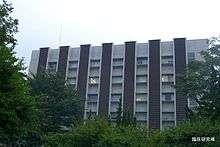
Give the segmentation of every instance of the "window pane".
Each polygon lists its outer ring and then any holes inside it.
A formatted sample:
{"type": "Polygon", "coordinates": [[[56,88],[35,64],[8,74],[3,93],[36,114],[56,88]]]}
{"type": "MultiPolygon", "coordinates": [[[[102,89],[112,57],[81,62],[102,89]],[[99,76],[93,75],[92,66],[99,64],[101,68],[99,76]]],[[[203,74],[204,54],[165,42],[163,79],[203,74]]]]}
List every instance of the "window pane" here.
{"type": "Polygon", "coordinates": [[[99,78],[89,78],[89,83],[91,84],[95,84],[99,83],[99,78]]]}
{"type": "Polygon", "coordinates": [[[148,64],[148,62],[147,58],[137,58],[137,65],[141,65],[148,64]]]}
{"type": "Polygon", "coordinates": [[[123,67],[113,67],[112,75],[115,76],[124,74],[123,73],[123,67]]]}
{"type": "Polygon", "coordinates": [[[139,82],[147,82],[147,76],[137,76],[136,79],[137,84],[139,82]]]}
{"type": "Polygon", "coordinates": [[[172,64],[173,62],[173,58],[162,58],[162,62],[161,60],[162,64],[172,64]]]}
{"type": "Polygon", "coordinates": [[[174,113],[163,113],[162,116],[162,120],[165,120],[170,121],[174,120],[174,113]]]}
{"type": "Polygon", "coordinates": [[[122,76],[117,77],[119,76],[115,77],[112,77],[112,83],[122,83],[122,76]]]}
{"type": "Polygon", "coordinates": [[[68,73],[68,77],[76,77],[77,75],[77,69],[69,69],[68,73]]]}
{"type": "Polygon", "coordinates": [[[77,68],[78,66],[78,61],[69,61],[69,68],[77,68]]]}
{"type": "Polygon", "coordinates": [[[88,92],[90,94],[97,94],[98,92],[98,85],[89,85],[88,92]]]}
{"type": "Polygon", "coordinates": [[[147,94],[137,94],[136,97],[136,101],[146,101],[147,99],[147,94]]]}
{"type": "Polygon", "coordinates": [[[173,67],[174,66],[162,66],[162,74],[172,74],[174,72],[173,67]]]}
{"type": "Polygon", "coordinates": [[[48,72],[56,72],[56,70],[57,62],[48,62],[48,72]]]}
{"type": "Polygon", "coordinates": [[[112,112],[116,112],[118,107],[118,103],[111,103],[110,111],[112,112]]]}
{"type": "Polygon", "coordinates": [[[147,121],[147,112],[143,113],[144,112],[140,113],[136,113],[135,116],[137,121],[147,121]]]}
{"type": "Polygon", "coordinates": [[[90,76],[99,76],[99,68],[90,68],[90,76]]]}
{"type": "Polygon", "coordinates": [[[96,112],[97,110],[97,103],[89,103],[88,105],[87,103],[88,111],[86,112],[91,112],[89,111],[93,112],[96,112]]]}
{"type": "Polygon", "coordinates": [[[70,84],[76,84],[76,78],[67,78],[67,83],[70,84]]]}
{"type": "Polygon", "coordinates": [[[146,93],[147,91],[147,85],[144,85],[140,84],[142,85],[137,85],[136,88],[136,92],[139,93],[146,93]]]}
{"type": "Polygon", "coordinates": [[[171,75],[163,75],[162,78],[162,82],[173,82],[173,76],[171,75]]]}
{"type": "Polygon", "coordinates": [[[186,55],[188,55],[188,61],[190,62],[195,60],[195,52],[190,52],[186,55]]]}
{"type": "Polygon", "coordinates": [[[119,93],[119,95],[122,91],[122,85],[112,85],[112,93],[119,93]]]}
{"type": "Polygon", "coordinates": [[[174,112],[174,104],[172,103],[163,103],[162,106],[162,112],[174,112]]]}
{"type": "Polygon", "coordinates": [[[121,94],[112,94],[111,97],[111,101],[119,101],[121,97],[121,94]]]}
{"type": "Polygon", "coordinates": [[[162,92],[167,93],[173,93],[174,91],[174,87],[173,87],[170,85],[162,85],[162,92]]]}
{"type": "Polygon", "coordinates": [[[113,59],[113,66],[122,66],[123,64],[123,59],[121,58],[117,58],[119,59],[113,59]]]}
{"type": "Polygon", "coordinates": [[[174,95],[169,94],[165,94],[165,100],[172,100],[172,96],[174,95]]]}
{"type": "Polygon", "coordinates": [[[88,102],[97,102],[98,96],[99,95],[88,95],[88,102]]]}
{"type": "Polygon", "coordinates": [[[137,73],[135,74],[140,75],[147,74],[147,69],[148,71],[147,66],[146,67],[142,66],[139,67],[138,65],[137,69],[137,73]]]}
{"type": "Polygon", "coordinates": [[[147,103],[137,103],[136,106],[136,112],[147,112],[147,103]]]}
{"type": "Polygon", "coordinates": [[[95,67],[99,66],[100,62],[100,60],[91,60],[90,62],[90,66],[95,67]]]}

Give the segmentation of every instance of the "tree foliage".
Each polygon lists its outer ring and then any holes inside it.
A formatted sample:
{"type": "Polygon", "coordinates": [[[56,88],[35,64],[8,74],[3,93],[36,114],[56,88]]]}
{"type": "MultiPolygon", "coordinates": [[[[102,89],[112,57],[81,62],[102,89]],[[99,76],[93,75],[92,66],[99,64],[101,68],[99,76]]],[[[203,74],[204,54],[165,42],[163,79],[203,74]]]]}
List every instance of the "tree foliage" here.
{"type": "Polygon", "coordinates": [[[210,47],[208,50],[201,53],[203,60],[201,61],[194,61],[190,62],[188,66],[184,75],[179,77],[180,83],[177,87],[181,93],[190,99],[194,99],[198,104],[198,106],[195,111],[197,116],[204,118],[211,118],[212,120],[216,120],[216,119],[220,120],[220,48],[219,41],[216,37],[210,41],[210,47]]]}
{"type": "Polygon", "coordinates": [[[219,142],[220,136],[220,123],[218,122],[213,122],[209,120],[200,119],[192,122],[186,122],[171,129],[164,130],[160,132],[154,132],[150,134],[149,135],[149,139],[148,137],[149,142],[148,146],[153,146],[172,147],[195,147],[199,146],[204,147],[215,147],[220,146],[220,140],[219,142]],[[209,137],[209,141],[205,140],[206,141],[192,141],[193,137],[201,138],[204,137],[209,137]],[[215,141],[211,141],[211,137],[214,137],[215,141]]]}
{"type": "Polygon", "coordinates": [[[48,132],[61,132],[68,128],[74,123],[75,123],[81,119],[81,115],[83,110],[82,107],[82,102],[80,98],[76,93],[74,89],[71,85],[67,85],[66,82],[63,77],[57,74],[53,74],[45,72],[44,73],[40,73],[36,75],[33,75],[33,77],[29,79],[32,88],[31,92],[33,96],[38,96],[38,97],[42,104],[42,108],[41,124],[43,132],[47,133],[48,132]]]}
{"type": "Polygon", "coordinates": [[[220,146],[220,126],[219,122],[214,123],[209,121],[203,120],[192,122],[188,122],[171,129],[153,132],[148,131],[146,128],[140,128],[133,126],[118,126],[110,125],[106,121],[102,120],[93,120],[86,123],[78,125],[77,127],[64,134],[50,134],[45,137],[45,146],[51,147],[56,146],[75,147],[158,147],[195,147],[199,146],[204,147],[220,146]],[[193,142],[191,137],[210,137],[208,138],[214,137],[216,141],[203,141],[193,142]]]}
{"type": "Polygon", "coordinates": [[[6,144],[8,145],[12,145],[23,137],[27,136],[31,133],[36,132],[38,124],[38,114],[39,110],[37,108],[37,102],[35,98],[30,96],[29,92],[30,88],[26,80],[25,75],[23,71],[24,70],[24,66],[21,59],[17,58],[14,52],[13,53],[13,48],[16,43],[16,38],[15,40],[14,35],[17,31],[17,24],[18,24],[17,20],[12,18],[10,15],[13,9],[11,5],[3,1],[3,4],[0,5],[0,143],[6,144]]]}
{"type": "Polygon", "coordinates": [[[12,50],[15,47],[16,43],[16,39],[14,38],[14,34],[18,32],[18,20],[11,17],[11,12],[12,14],[14,7],[13,9],[12,5],[7,3],[6,0],[3,0],[3,4],[1,5],[0,6],[0,44],[3,45],[10,47],[12,50]]]}
{"type": "Polygon", "coordinates": [[[6,140],[10,142],[28,134],[32,130],[36,131],[38,116],[37,102],[35,98],[29,95],[29,86],[22,72],[23,66],[22,62],[17,58],[15,56],[8,48],[0,46],[0,51],[0,106],[0,133],[1,139],[6,140]]]}
{"type": "Polygon", "coordinates": [[[117,126],[109,125],[105,120],[101,120],[97,119],[99,120],[93,120],[86,122],[88,123],[78,125],[77,127],[70,131],[64,134],[60,134],[50,135],[45,138],[46,140],[46,146],[62,146],[69,147],[73,146],[80,147],[145,147],[147,142],[148,141],[146,137],[147,135],[147,130],[143,129],[139,129],[135,127],[131,126],[120,126],[120,128],[116,127],[117,126]]]}
{"type": "Polygon", "coordinates": [[[131,113],[128,111],[123,111],[122,104],[122,99],[120,96],[118,106],[117,108],[115,121],[117,126],[125,126],[134,125],[135,127],[136,123],[136,118],[134,118],[133,113],[131,113]]]}

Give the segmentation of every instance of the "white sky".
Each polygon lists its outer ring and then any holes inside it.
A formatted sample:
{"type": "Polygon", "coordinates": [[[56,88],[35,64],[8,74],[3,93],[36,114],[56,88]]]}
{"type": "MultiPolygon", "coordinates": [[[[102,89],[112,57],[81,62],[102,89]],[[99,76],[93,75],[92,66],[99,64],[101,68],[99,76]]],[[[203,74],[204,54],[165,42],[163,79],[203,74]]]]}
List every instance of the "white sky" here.
{"type": "Polygon", "coordinates": [[[19,19],[19,32],[16,36],[18,40],[18,45],[16,49],[19,57],[25,57],[26,66],[30,62],[31,51],[44,47],[58,48],[59,45],[70,45],[73,47],[77,47],[81,44],[89,43],[93,45],[100,45],[105,42],[112,42],[116,44],[120,44],[126,41],[146,42],[150,39],[155,39],[170,40],[177,37],[187,37],[188,39],[207,38],[220,35],[220,21],[219,17],[220,11],[219,7],[220,5],[220,0],[8,0],[13,3],[14,11],[14,16],[19,19]],[[59,44],[59,35],[61,31],[61,41],[59,44]]]}

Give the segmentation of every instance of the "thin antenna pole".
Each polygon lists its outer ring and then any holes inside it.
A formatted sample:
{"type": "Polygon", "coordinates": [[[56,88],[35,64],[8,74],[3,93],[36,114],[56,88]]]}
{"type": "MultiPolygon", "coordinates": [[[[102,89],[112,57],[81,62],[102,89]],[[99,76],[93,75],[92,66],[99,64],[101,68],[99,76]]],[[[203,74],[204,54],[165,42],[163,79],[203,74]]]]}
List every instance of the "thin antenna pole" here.
{"type": "Polygon", "coordinates": [[[59,35],[58,46],[61,46],[62,36],[62,23],[60,26],[59,35]]]}

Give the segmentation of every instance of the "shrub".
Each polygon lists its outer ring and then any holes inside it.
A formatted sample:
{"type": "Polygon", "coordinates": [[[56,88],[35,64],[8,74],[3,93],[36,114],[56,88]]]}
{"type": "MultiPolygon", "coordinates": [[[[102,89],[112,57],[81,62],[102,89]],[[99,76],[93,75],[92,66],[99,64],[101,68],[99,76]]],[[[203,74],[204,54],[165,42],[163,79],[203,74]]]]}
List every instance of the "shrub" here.
{"type": "Polygon", "coordinates": [[[64,134],[59,134],[49,135],[45,137],[46,142],[46,146],[53,146],[78,147],[142,147],[146,146],[147,140],[146,135],[147,137],[147,131],[144,129],[138,128],[131,126],[124,126],[116,127],[108,124],[106,121],[102,120],[91,120],[82,125],[77,126],[76,128],[71,130],[71,131],[64,134]]]}
{"type": "Polygon", "coordinates": [[[198,121],[191,122],[187,122],[180,125],[172,129],[164,130],[160,132],[155,132],[151,134],[149,139],[150,141],[149,145],[153,146],[157,145],[173,147],[171,146],[180,146],[184,147],[195,146],[220,146],[220,143],[218,142],[220,135],[220,123],[218,122],[213,123],[207,120],[196,120],[198,121]],[[204,141],[196,142],[192,142],[192,137],[215,137],[216,142],[202,142],[204,141]]]}
{"type": "Polygon", "coordinates": [[[62,134],[55,134],[46,136],[45,141],[46,146],[51,146],[51,147],[55,146],[62,147],[194,147],[198,146],[211,147],[220,146],[220,123],[218,122],[213,123],[207,120],[191,122],[188,122],[181,124],[174,128],[166,130],[150,132],[143,128],[134,127],[133,125],[123,126],[114,126],[109,124],[103,120],[92,120],[78,126],[74,129],[74,128],[70,131],[66,133],[62,134]],[[215,137],[215,142],[209,141],[211,142],[192,142],[192,137],[215,137]]]}

